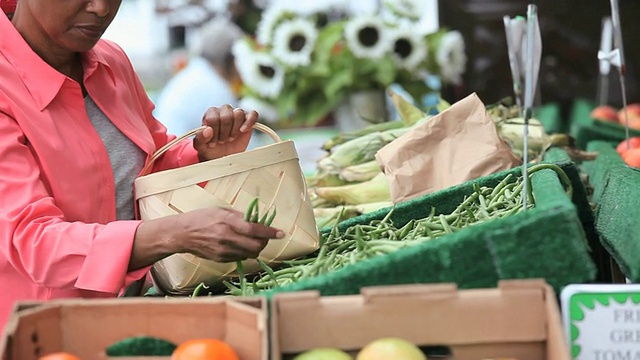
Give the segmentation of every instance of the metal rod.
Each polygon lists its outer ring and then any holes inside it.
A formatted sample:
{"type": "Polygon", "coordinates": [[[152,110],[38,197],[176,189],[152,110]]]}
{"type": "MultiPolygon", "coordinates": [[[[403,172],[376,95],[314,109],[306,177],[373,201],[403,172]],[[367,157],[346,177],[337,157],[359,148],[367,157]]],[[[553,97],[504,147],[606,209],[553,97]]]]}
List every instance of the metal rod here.
{"type": "Polygon", "coordinates": [[[621,88],[623,104],[623,112],[625,120],[625,130],[626,146],[628,150],[630,148],[629,139],[629,129],[627,109],[626,89],[625,82],[626,67],[620,19],[619,12],[618,0],[610,0],[611,8],[611,15],[613,27],[614,46],[618,52],[619,60],[619,66],[618,66],[621,88]]]}
{"type": "Polygon", "coordinates": [[[523,183],[523,209],[526,210],[528,205],[528,152],[529,148],[528,143],[528,130],[529,120],[532,114],[532,110],[534,93],[534,39],[537,11],[537,6],[529,3],[527,13],[526,53],[525,64],[526,62],[525,73],[524,117],[523,136],[523,163],[522,170],[524,182],[523,183]]]}
{"type": "Polygon", "coordinates": [[[625,130],[626,146],[628,151],[630,148],[630,143],[629,139],[630,135],[629,128],[629,121],[627,111],[627,103],[626,92],[625,79],[624,75],[621,71],[619,74],[622,95],[623,105],[623,111],[625,123],[625,130]]]}

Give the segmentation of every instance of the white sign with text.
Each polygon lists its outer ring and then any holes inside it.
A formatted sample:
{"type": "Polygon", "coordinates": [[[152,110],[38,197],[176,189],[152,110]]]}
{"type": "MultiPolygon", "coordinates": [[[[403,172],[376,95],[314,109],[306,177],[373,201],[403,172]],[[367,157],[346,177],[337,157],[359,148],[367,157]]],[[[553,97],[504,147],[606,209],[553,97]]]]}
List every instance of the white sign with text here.
{"type": "Polygon", "coordinates": [[[561,293],[561,297],[564,327],[566,336],[573,359],[588,360],[640,360],[640,285],[628,284],[606,284],[598,285],[584,284],[568,285],[561,293]]]}

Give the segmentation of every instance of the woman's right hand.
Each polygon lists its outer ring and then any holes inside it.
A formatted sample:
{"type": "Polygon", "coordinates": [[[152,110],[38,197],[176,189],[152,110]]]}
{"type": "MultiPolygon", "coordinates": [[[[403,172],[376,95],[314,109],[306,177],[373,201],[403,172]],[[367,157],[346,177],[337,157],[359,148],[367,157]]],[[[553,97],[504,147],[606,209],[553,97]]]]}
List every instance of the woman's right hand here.
{"type": "Polygon", "coordinates": [[[213,209],[202,209],[182,214],[180,222],[184,224],[184,235],[178,238],[183,247],[180,252],[188,252],[200,257],[220,262],[229,262],[251,258],[257,258],[270,239],[284,238],[284,232],[264,225],[245,221],[243,213],[236,210],[227,208],[215,208],[213,209]]]}
{"type": "Polygon", "coordinates": [[[196,210],[185,213],[142,222],[138,228],[129,267],[132,270],[150,265],[159,260],[174,253],[190,253],[203,258],[219,262],[230,262],[252,258],[257,258],[270,239],[282,239],[285,235],[282,230],[256,223],[245,221],[243,213],[233,209],[223,208],[209,208],[196,210]]]}

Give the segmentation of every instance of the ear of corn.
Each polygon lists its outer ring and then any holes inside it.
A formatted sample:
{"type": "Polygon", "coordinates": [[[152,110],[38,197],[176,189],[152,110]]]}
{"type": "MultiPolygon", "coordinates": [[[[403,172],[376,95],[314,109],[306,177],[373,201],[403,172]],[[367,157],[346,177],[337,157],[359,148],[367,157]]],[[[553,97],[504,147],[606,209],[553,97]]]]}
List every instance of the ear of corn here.
{"type": "Polygon", "coordinates": [[[370,160],[370,161],[345,167],[340,172],[338,176],[343,180],[349,182],[361,182],[366,181],[371,179],[382,172],[380,167],[376,160],[370,160]]]}
{"type": "MultiPolygon", "coordinates": [[[[524,154],[524,118],[512,118],[496,125],[501,138],[508,144],[515,155],[522,158],[524,154]]],[[[548,136],[539,120],[535,119],[530,119],[528,129],[528,159],[534,159],[548,147],[552,139],[548,136]]]]}
{"type": "Polygon", "coordinates": [[[327,187],[318,187],[314,190],[318,197],[325,199],[329,202],[337,205],[344,204],[360,204],[372,202],[387,201],[391,201],[391,197],[388,183],[384,173],[380,173],[370,180],[359,183],[339,186],[327,187]]]}
{"type": "Polygon", "coordinates": [[[377,151],[400,136],[409,131],[410,128],[401,128],[378,132],[371,133],[346,142],[333,148],[330,154],[322,158],[318,162],[318,170],[333,174],[337,174],[344,168],[348,166],[374,160],[377,151]]]}
{"type": "Polygon", "coordinates": [[[321,229],[327,226],[334,225],[338,218],[342,221],[359,215],[355,208],[347,208],[343,206],[335,206],[337,207],[325,208],[314,208],[314,214],[316,221],[317,227],[321,229]]]}
{"type": "Polygon", "coordinates": [[[342,179],[338,174],[320,170],[313,175],[306,178],[307,184],[312,187],[319,186],[335,186],[344,185],[348,182],[342,179]]]}
{"type": "Polygon", "coordinates": [[[363,136],[371,133],[390,130],[400,128],[406,125],[401,121],[387,121],[385,122],[372,124],[365,127],[361,129],[350,132],[340,133],[336,135],[328,140],[322,145],[322,149],[326,151],[331,151],[335,147],[346,142],[363,136]]]}

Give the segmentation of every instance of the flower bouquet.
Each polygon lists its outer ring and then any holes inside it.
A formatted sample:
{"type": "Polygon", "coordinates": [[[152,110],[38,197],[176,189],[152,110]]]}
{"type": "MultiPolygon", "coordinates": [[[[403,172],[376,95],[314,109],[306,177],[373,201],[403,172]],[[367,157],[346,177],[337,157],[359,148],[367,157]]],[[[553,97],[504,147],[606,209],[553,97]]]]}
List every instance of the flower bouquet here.
{"type": "Polygon", "coordinates": [[[425,94],[432,91],[425,80],[427,75],[437,75],[443,83],[459,83],[466,64],[463,38],[459,32],[442,29],[429,33],[419,32],[416,15],[419,1],[384,1],[378,12],[354,14],[343,3],[328,1],[299,9],[273,5],[264,10],[254,37],[246,37],[236,42],[233,51],[243,84],[241,106],[258,110],[263,119],[285,126],[315,126],[349,95],[360,91],[381,90],[392,84],[399,85],[416,100],[425,94]]]}

